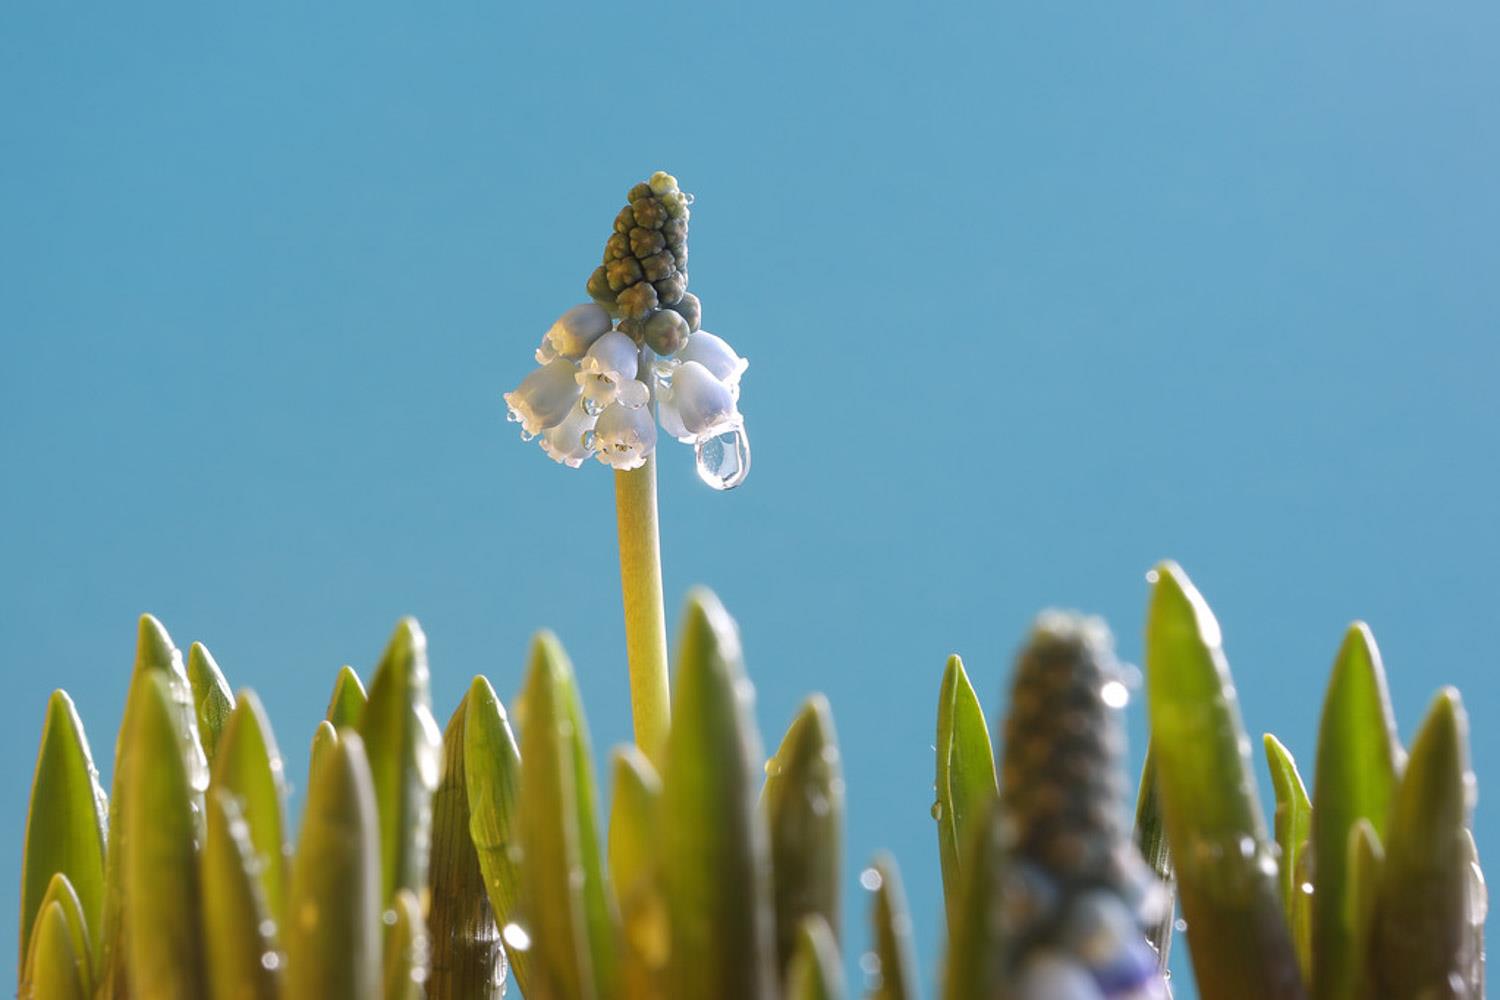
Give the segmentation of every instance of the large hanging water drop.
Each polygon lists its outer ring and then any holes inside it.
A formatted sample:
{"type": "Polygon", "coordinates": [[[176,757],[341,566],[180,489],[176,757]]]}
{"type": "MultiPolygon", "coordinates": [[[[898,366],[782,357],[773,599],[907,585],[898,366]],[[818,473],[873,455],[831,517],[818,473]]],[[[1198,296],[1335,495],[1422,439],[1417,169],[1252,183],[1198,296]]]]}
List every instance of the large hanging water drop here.
{"type": "Polygon", "coordinates": [[[702,481],[716,490],[729,490],[741,484],[747,476],[751,465],[751,453],[747,434],[743,427],[737,427],[698,442],[695,447],[697,473],[702,481]]]}

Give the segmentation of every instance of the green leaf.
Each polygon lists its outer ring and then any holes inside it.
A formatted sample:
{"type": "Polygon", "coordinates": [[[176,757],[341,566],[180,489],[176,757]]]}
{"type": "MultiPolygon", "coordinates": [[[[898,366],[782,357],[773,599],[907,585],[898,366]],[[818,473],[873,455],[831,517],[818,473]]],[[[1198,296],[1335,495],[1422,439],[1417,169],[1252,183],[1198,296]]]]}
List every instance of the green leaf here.
{"type": "Polygon", "coordinates": [[[812,913],[799,921],[793,960],[789,963],[786,994],[788,1000],[841,1000],[845,992],[839,952],[834,933],[820,914],[812,913]]]}
{"type": "Polygon", "coordinates": [[[398,625],[374,675],[369,700],[359,726],[369,760],[380,821],[381,845],[382,898],[389,902],[400,887],[419,892],[426,888],[430,841],[431,799],[438,781],[441,739],[431,713],[425,636],[415,619],[405,618],[398,625]]]}
{"type": "MultiPolygon", "coordinates": [[[[66,922],[70,945],[69,956],[75,960],[77,976],[86,994],[93,990],[92,951],[87,923],[77,894],[67,877],[59,871],[50,881],[39,907],[37,925],[42,922],[41,917],[51,909],[60,907],[66,922]]],[[[36,992],[36,971],[32,964],[39,952],[56,952],[55,943],[43,949],[33,947],[21,965],[21,987],[17,994],[21,997],[47,997],[45,993],[36,992]]],[[[34,931],[30,941],[37,942],[34,931]]],[[[48,961],[56,960],[49,956],[48,961]]]]}
{"type": "Polygon", "coordinates": [[[1359,954],[1352,947],[1346,870],[1350,832],[1359,818],[1369,821],[1378,837],[1383,837],[1401,766],[1401,754],[1379,651],[1367,626],[1357,622],[1349,628],[1336,659],[1322,709],[1314,780],[1311,846],[1316,888],[1312,903],[1313,995],[1320,1000],[1364,1000],[1357,988],[1359,954]]]}
{"type": "Polygon", "coordinates": [[[169,706],[181,747],[189,788],[202,789],[207,781],[207,765],[199,737],[191,688],[179,653],[160,621],[146,614],[139,621],[134,672],[117,738],[109,811],[105,871],[105,886],[99,945],[100,1000],[126,1000],[133,992],[126,969],[130,946],[126,916],[125,835],[127,816],[124,791],[130,768],[133,722],[140,711],[137,692],[144,690],[135,681],[149,675],[158,675],[165,680],[170,697],[169,706]]]}
{"type": "Polygon", "coordinates": [[[266,714],[254,691],[243,689],[225,727],[212,768],[210,791],[226,793],[234,797],[236,814],[245,825],[261,895],[270,916],[279,923],[284,920],[289,849],[285,832],[286,791],[282,761],[266,714]]]}
{"type": "Polygon", "coordinates": [[[768,833],[756,803],[763,754],[751,712],[752,689],[744,674],[737,627],[715,597],[701,588],[691,594],[684,614],[675,675],[673,716],[664,763],[662,803],[663,853],[672,938],[670,974],[675,1000],[760,1000],[777,989],[768,833]]]}
{"type": "Polygon", "coordinates": [[[77,895],[88,929],[96,936],[100,925],[104,891],[104,857],[107,806],[83,727],[69,695],[59,689],[51,695],[41,736],[26,823],[21,891],[19,970],[24,970],[31,930],[55,874],[64,874],[77,895]]]}
{"type": "Polygon", "coordinates": [[[129,976],[132,992],[156,1000],[200,1000],[206,993],[202,932],[203,928],[198,849],[203,837],[201,785],[192,784],[181,738],[182,707],[165,672],[149,671],[137,674],[129,699],[139,712],[130,728],[123,810],[126,827],[123,839],[126,924],[135,930],[128,936],[129,976]]]}
{"type": "Polygon", "coordinates": [[[292,871],[285,942],[287,955],[283,1000],[371,1000],[382,986],[380,852],[373,784],[364,745],[358,734],[347,730],[326,751],[325,760],[314,769],[292,871]]]}
{"type": "Polygon", "coordinates": [[[1155,954],[1158,973],[1165,973],[1168,969],[1174,926],[1175,909],[1177,897],[1174,864],[1161,813],[1156,778],[1156,752],[1149,742],[1138,789],[1133,838],[1143,858],[1165,888],[1168,897],[1161,915],[1147,930],[1147,939],[1155,954]]]}
{"type": "Polygon", "coordinates": [[[960,893],[959,905],[950,921],[942,979],[942,997],[946,1000],[971,1000],[1006,996],[1007,985],[1004,958],[1009,940],[1008,928],[1001,925],[1002,914],[994,901],[1005,867],[1003,812],[997,794],[972,803],[963,854],[965,877],[959,885],[960,893]]]}
{"type": "Polygon", "coordinates": [[[1475,841],[1471,830],[1465,830],[1466,854],[1469,864],[1466,898],[1467,911],[1471,929],[1470,964],[1466,974],[1473,997],[1483,997],[1485,993],[1484,985],[1485,953],[1484,935],[1488,904],[1487,890],[1475,841]]]}
{"type": "Polygon", "coordinates": [[[336,728],[359,728],[368,702],[368,697],[357,673],[351,666],[345,665],[339,670],[325,717],[336,728]]]}
{"type": "Polygon", "coordinates": [[[407,889],[399,889],[393,900],[394,923],[390,925],[386,935],[384,963],[384,990],[381,1000],[425,1000],[424,985],[428,972],[427,964],[430,945],[419,902],[415,894],[407,889]]]}
{"type": "Polygon", "coordinates": [[[588,1000],[609,994],[616,980],[615,947],[616,921],[604,879],[598,832],[595,784],[586,727],[568,659],[554,637],[542,632],[533,643],[524,698],[527,716],[522,732],[523,767],[519,790],[524,918],[532,944],[533,971],[545,996],[566,1000],[588,1000]]]}
{"type": "Polygon", "coordinates": [[[331,723],[324,720],[318,723],[310,747],[308,788],[315,782],[318,769],[327,758],[330,750],[339,743],[339,735],[331,723]]]}
{"type": "Polygon", "coordinates": [[[869,1000],[915,1000],[919,997],[915,953],[912,937],[912,924],[895,859],[886,852],[877,854],[871,867],[861,874],[861,883],[867,888],[873,888],[874,900],[872,915],[874,930],[874,953],[878,961],[878,980],[869,995],[869,1000]]]}
{"type": "Polygon", "coordinates": [[[1311,927],[1309,919],[1308,894],[1301,890],[1301,853],[1307,844],[1311,829],[1311,804],[1292,755],[1274,735],[1265,733],[1263,741],[1276,799],[1274,827],[1279,851],[1279,881],[1283,910],[1298,956],[1299,964],[1305,979],[1311,974],[1311,927]]]}
{"type": "Polygon", "coordinates": [[[951,929],[961,902],[965,879],[961,864],[962,852],[969,839],[968,827],[975,809],[997,794],[998,784],[988,728],[980,704],[959,657],[954,654],[947,662],[940,688],[936,741],[936,800],[933,806],[933,815],[937,823],[940,861],[947,918],[951,929]]]}
{"type": "Polygon", "coordinates": [[[519,862],[521,836],[517,803],[522,761],[503,706],[486,678],[476,676],[468,693],[464,727],[464,762],[471,835],[495,920],[502,930],[502,939],[514,979],[524,995],[531,979],[531,957],[513,928],[518,927],[521,880],[519,862]]]}
{"type": "Polygon", "coordinates": [[[278,1000],[281,960],[275,935],[265,932],[276,927],[257,875],[260,861],[247,824],[242,816],[239,801],[228,789],[211,787],[206,799],[207,819],[202,863],[204,930],[207,969],[211,1000],[278,1000]]]}
{"type": "Polygon", "coordinates": [[[191,688],[200,738],[207,762],[211,767],[222,732],[235,705],[235,700],[230,688],[215,660],[203,644],[195,642],[190,646],[187,662],[187,673],[191,688]]]}
{"type": "Polygon", "coordinates": [[[665,992],[663,974],[670,950],[670,930],[663,886],[660,853],[661,784],[651,763],[636,746],[618,747],[613,754],[613,801],[608,834],[608,866],[621,920],[623,945],[620,958],[621,995],[628,997],[661,997],[665,992]]]}
{"type": "Polygon", "coordinates": [[[468,803],[465,764],[465,725],[469,701],[467,694],[451,717],[443,734],[443,773],[433,799],[433,836],[430,866],[431,890],[428,918],[432,949],[428,994],[431,1000],[496,1000],[504,994],[506,962],[494,913],[486,895],[485,881],[471,836],[471,818],[468,803]]]}
{"type": "Polygon", "coordinates": [[[1229,668],[1222,652],[1220,628],[1206,602],[1176,564],[1168,562],[1157,567],[1147,621],[1146,646],[1148,692],[1161,810],[1177,867],[1177,879],[1199,991],[1218,1000],[1291,1000],[1304,996],[1295,952],[1283,914],[1275,880],[1276,868],[1256,794],[1249,749],[1229,668]]]}
{"type": "Polygon", "coordinates": [[[778,968],[785,974],[799,945],[803,917],[819,916],[836,941],[839,935],[844,804],[844,783],[830,708],[825,697],[816,693],[805,702],[769,763],[761,799],[770,835],[773,892],[778,951],[778,968]]]}
{"type": "Polygon", "coordinates": [[[1373,995],[1375,988],[1373,980],[1375,939],[1374,934],[1379,911],[1380,884],[1384,858],[1380,842],[1372,824],[1368,820],[1358,819],[1351,830],[1346,871],[1348,889],[1346,900],[1349,910],[1347,925],[1350,929],[1350,947],[1354,960],[1352,964],[1355,995],[1365,997],[1373,995]]]}
{"type": "Polygon", "coordinates": [[[1374,945],[1380,997],[1395,1000],[1423,997],[1465,997],[1471,994],[1453,989],[1450,976],[1472,966],[1474,935],[1469,904],[1470,861],[1466,835],[1471,807],[1472,777],[1469,769],[1468,720],[1457,691],[1448,687],[1437,696],[1412,744],[1410,758],[1396,792],[1385,837],[1385,861],[1381,873],[1380,902],[1374,945]]]}
{"type": "Polygon", "coordinates": [[[28,962],[32,970],[30,995],[41,1000],[88,1000],[90,992],[87,976],[88,955],[78,954],[75,938],[62,904],[52,900],[38,914],[28,962]]]}

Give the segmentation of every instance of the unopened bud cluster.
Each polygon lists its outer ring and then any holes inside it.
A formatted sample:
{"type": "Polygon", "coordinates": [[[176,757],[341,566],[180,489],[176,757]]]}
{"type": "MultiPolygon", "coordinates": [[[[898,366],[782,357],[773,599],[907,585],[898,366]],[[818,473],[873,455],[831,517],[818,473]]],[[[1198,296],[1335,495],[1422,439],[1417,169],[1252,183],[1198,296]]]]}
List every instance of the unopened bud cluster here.
{"type": "Polygon", "coordinates": [[[505,398],[512,421],[522,424],[523,438],[537,437],[548,456],[575,469],[591,456],[620,471],[638,468],[655,449],[658,421],[667,434],[694,446],[699,476],[715,488],[728,489],[742,482],[749,469],[749,446],[738,404],[741,375],[749,365],[723,339],[701,328],[701,302],[687,290],[687,236],[692,196],[680,190],[674,177],[659,171],[646,182],[633,186],[605,245],[603,261],[586,283],[593,302],[569,308],[547,331],[535,356],[540,366],[505,398]]]}

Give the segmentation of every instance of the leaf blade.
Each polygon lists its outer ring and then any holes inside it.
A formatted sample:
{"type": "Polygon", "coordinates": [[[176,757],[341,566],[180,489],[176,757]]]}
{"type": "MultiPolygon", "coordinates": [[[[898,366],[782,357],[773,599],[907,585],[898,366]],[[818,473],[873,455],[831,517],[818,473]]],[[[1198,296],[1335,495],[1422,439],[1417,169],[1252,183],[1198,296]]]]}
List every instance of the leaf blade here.
{"type": "Polygon", "coordinates": [[[245,824],[256,863],[257,880],[268,915],[279,923],[285,921],[289,849],[285,832],[286,792],[283,763],[267,716],[255,692],[243,689],[223,731],[210,776],[210,793],[223,792],[235,797],[237,817],[245,824]]]}
{"type": "Polygon", "coordinates": [[[875,858],[870,869],[878,878],[872,910],[876,956],[879,961],[879,981],[870,994],[870,1000],[918,1000],[917,971],[911,921],[895,857],[882,851],[875,858]]]}
{"type": "Polygon", "coordinates": [[[941,871],[948,925],[952,928],[963,897],[962,854],[970,838],[968,827],[973,813],[998,792],[998,782],[988,724],[960,658],[956,654],[948,659],[940,687],[936,742],[936,798],[933,815],[937,823],[941,871]]]}
{"type": "Polygon", "coordinates": [[[1301,856],[1311,834],[1311,803],[1291,752],[1272,734],[1265,733],[1263,741],[1276,801],[1274,825],[1276,841],[1280,851],[1279,874],[1278,878],[1283,909],[1304,978],[1310,978],[1312,958],[1311,928],[1306,894],[1300,886],[1301,856]]]}
{"type": "Polygon", "coordinates": [[[211,767],[222,732],[235,705],[234,696],[218,665],[203,643],[195,642],[190,646],[186,669],[191,689],[200,738],[207,762],[211,767]]]}

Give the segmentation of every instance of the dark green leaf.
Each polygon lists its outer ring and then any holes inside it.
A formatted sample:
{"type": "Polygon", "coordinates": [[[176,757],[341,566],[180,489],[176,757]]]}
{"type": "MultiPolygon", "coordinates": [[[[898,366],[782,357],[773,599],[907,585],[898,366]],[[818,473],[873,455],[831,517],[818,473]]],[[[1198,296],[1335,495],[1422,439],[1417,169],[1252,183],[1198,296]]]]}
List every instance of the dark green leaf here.
{"type": "Polygon", "coordinates": [[[784,976],[799,945],[803,917],[817,915],[836,941],[839,935],[840,917],[844,784],[831,714],[826,698],[818,693],[806,701],[789,728],[776,754],[770,760],[761,799],[770,835],[773,885],[779,968],[784,976]]]}
{"type": "Polygon", "coordinates": [[[881,851],[876,857],[871,868],[861,875],[861,882],[867,889],[873,886],[874,898],[872,916],[874,927],[874,954],[878,961],[877,980],[869,995],[869,1000],[918,1000],[917,971],[911,921],[895,858],[881,851]]]}
{"type": "Polygon", "coordinates": [[[819,914],[810,914],[799,921],[794,956],[788,967],[786,997],[790,1000],[840,1000],[844,995],[844,983],[839,952],[834,933],[819,914]]]}
{"type": "Polygon", "coordinates": [[[228,684],[214,659],[203,644],[194,642],[190,647],[187,662],[187,672],[193,697],[200,738],[207,762],[212,765],[221,734],[235,705],[235,699],[228,684]]]}
{"type": "Polygon", "coordinates": [[[206,833],[202,860],[204,931],[207,968],[211,1000],[278,1000],[281,957],[277,949],[275,926],[258,876],[260,861],[251,837],[251,831],[241,815],[239,800],[227,789],[211,787],[205,803],[207,810],[206,833]]]}
{"type": "Polygon", "coordinates": [[[1233,684],[1222,650],[1219,626],[1206,602],[1177,565],[1168,561],[1156,570],[1146,635],[1148,693],[1161,811],[1176,863],[1179,892],[1200,992],[1220,1000],[1296,1000],[1304,995],[1295,951],[1284,919],[1275,879],[1277,868],[1256,794],[1249,749],[1233,684]]]}
{"type": "Polygon", "coordinates": [[[962,898],[965,878],[960,861],[962,852],[969,839],[968,825],[975,810],[997,793],[998,784],[989,732],[980,704],[959,657],[955,655],[948,659],[940,688],[936,741],[936,797],[932,814],[937,823],[940,860],[947,917],[951,928],[962,898]]]}

